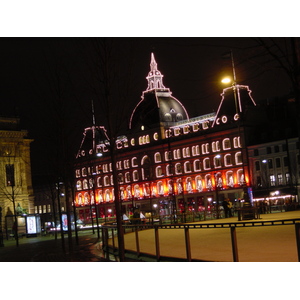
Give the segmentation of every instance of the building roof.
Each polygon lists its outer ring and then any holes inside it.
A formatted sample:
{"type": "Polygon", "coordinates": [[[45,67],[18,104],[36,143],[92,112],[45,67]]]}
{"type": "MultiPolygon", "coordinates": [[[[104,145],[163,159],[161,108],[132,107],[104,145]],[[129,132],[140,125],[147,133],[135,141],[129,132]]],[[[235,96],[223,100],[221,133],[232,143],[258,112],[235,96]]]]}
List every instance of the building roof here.
{"type": "Polygon", "coordinates": [[[172,124],[179,121],[190,119],[185,108],[179,100],[172,96],[170,89],[165,87],[163,83],[163,76],[157,68],[157,63],[152,52],[151,57],[150,70],[146,78],[148,81],[148,88],[143,92],[141,101],[136,106],[132,113],[129,124],[129,129],[133,130],[135,129],[140,130],[142,126],[146,129],[157,127],[162,123],[172,124]]]}

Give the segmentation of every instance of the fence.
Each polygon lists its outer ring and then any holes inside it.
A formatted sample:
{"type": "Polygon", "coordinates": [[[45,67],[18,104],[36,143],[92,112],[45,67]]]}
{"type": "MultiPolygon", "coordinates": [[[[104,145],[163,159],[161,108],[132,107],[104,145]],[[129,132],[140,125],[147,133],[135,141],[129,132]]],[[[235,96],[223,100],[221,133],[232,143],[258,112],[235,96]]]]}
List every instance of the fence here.
{"type": "MultiPolygon", "coordinates": [[[[161,261],[159,234],[159,229],[163,229],[184,230],[186,257],[185,261],[191,262],[192,260],[191,253],[190,230],[200,230],[204,228],[216,228],[223,229],[228,228],[230,229],[231,247],[233,262],[239,262],[239,256],[237,244],[236,228],[245,227],[273,226],[294,225],[295,229],[296,244],[297,250],[298,261],[300,261],[300,219],[290,219],[286,220],[266,221],[256,221],[238,222],[222,223],[178,224],[156,224],[123,225],[124,232],[135,232],[135,238],[136,254],[138,258],[141,254],[139,240],[139,231],[147,229],[150,230],[154,230],[155,242],[155,255],[156,261],[161,261]]],[[[114,251],[118,248],[116,248],[114,239],[116,227],[115,225],[103,225],[102,227],[103,249],[108,259],[110,251],[114,251]],[[109,236],[112,238],[112,245],[109,245],[109,236]],[[109,230],[111,234],[109,235],[109,230]]]]}

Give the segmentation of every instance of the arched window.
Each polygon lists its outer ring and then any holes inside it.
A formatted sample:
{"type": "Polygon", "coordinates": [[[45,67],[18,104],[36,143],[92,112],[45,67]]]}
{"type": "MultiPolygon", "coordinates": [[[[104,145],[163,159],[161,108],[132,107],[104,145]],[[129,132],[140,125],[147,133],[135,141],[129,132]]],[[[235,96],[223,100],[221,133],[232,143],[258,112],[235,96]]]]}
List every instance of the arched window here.
{"type": "Polygon", "coordinates": [[[235,155],[235,161],[236,165],[239,165],[243,163],[242,161],[242,157],[241,152],[237,152],[235,155]]]}
{"type": "Polygon", "coordinates": [[[84,179],[83,182],[83,189],[88,189],[88,183],[87,179],[84,179]]]}
{"type": "Polygon", "coordinates": [[[203,166],[205,170],[207,170],[211,168],[210,163],[210,159],[208,158],[204,158],[203,162],[203,166]]]}
{"type": "Polygon", "coordinates": [[[77,190],[81,190],[82,188],[82,184],[80,180],[79,181],[78,180],[76,184],[77,190]]]}
{"type": "Polygon", "coordinates": [[[188,161],[184,163],[184,171],[185,173],[189,173],[192,172],[191,163],[188,161]]]}
{"type": "Polygon", "coordinates": [[[166,172],[167,176],[169,176],[173,175],[173,166],[169,164],[169,165],[166,166],[166,172]]]}
{"type": "Polygon", "coordinates": [[[131,161],[132,165],[132,167],[138,167],[137,157],[133,157],[131,161]]]}
{"type": "Polygon", "coordinates": [[[199,159],[196,159],[194,162],[194,171],[201,171],[201,163],[199,159]]]}
{"type": "Polygon", "coordinates": [[[104,186],[109,186],[110,184],[109,180],[109,176],[105,176],[104,179],[104,186]]]}
{"type": "Polygon", "coordinates": [[[87,170],[85,166],[83,169],[82,167],[82,176],[85,176],[83,177],[87,176],[87,170]]]}
{"type": "Polygon", "coordinates": [[[231,187],[232,189],[234,186],[234,184],[233,171],[228,171],[226,174],[226,180],[227,186],[231,187]]]}
{"type": "Polygon", "coordinates": [[[161,156],[160,152],[156,152],[154,156],[155,163],[157,163],[161,162],[161,156]]]}
{"type": "Polygon", "coordinates": [[[164,191],[163,182],[161,181],[160,180],[157,184],[157,190],[159,195],[164,195],[164,191]]]}
{"type": "Polygon", "coordinates": [[[133,173],[133,181],[138,181],[139,179],[138,171],[136,170],[134,170],[133,173]]]}
{"type": "Polygon", "coordinates": [[[142,167],[141,169],[142,173],[142,179],[145,180],[151,180],[151,163],[150,159],[146,154],[142,159],[141,163],[142,167]]]}
{"type": "Polygon", "coordinates": [[[196,176],[195,180],[196,184],[196,188],[198,192],[202,192],[203,189],[202,178],[199,174],[199,176],[196,176]]]}
{"type": "Polygon", "coordinates": [[[186,180],[186,191],[189,193],[193,193],[192,178],[190,177],[189,176],[186,180]]]}
{"type": "Polygon", "coordinates": [[[176,163],[175,166],[175,173],[177,174],[181,174],[182,172],[182,167],[180,163],[176,163]]]}
{"type": "Polygon", "coordinates": [[[98,177],[97,180],[97,187],[102,187],[102,184],[101,177],[98,177]]]}
{"type": "Polygon", "coordinates": [[[161,166],[157,166],[155,172],[156,170],[156,177],[158,178],[163,176],[162,166],[161,168],[161,166]]]}
{"type": "Polygon", "coordinates": [[[228,166],[232,166],[232,163],[231,154],[226,154],[224,157],[224,161],[226,168],[228,166]]]}
{"type": "Polygon", "coordinates": [[[231,145],[230,140],[229,138],[225,138],[222,143],[223,145],[223,150],[227,150],[231,149],[231,145]]]}

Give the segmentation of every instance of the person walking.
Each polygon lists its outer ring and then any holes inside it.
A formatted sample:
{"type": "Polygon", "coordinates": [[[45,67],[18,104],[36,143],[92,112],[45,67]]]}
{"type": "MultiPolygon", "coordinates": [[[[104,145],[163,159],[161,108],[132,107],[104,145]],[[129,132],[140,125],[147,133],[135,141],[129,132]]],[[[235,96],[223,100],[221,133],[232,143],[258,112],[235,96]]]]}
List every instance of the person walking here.
{"type": "Polygon", "coordinates": [[[224,209],[225,217],[226,218],[228,218],[229,212],[228,202],[227,199],[224,199],[222,203],[223,209],[224,209]]]}

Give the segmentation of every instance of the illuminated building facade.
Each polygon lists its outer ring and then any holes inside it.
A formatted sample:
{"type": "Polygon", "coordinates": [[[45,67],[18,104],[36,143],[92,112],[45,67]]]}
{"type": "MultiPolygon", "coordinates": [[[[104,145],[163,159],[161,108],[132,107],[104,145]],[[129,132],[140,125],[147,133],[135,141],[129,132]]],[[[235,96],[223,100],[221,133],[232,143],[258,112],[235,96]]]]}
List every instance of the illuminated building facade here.
{"type": "Polygon", "coordinates": [[[34,204],[31,174],[30,149],[30,144],[33,140],[27,138],[27,131],[23,130],[20,130],[19,119],[15,118],[7,118],[1,117],[0,120],[0,195],[0,206],[2,209],[2,225],[4,229],[5,216],[14,215],[14,210],[13,203],[15,203],[15,207],[18,214],[23,213],[34,213],[34,204]]]}
{"type": "Polygon", "coordinates": [[[220,103],[216,113],[211,113],[190,119],[188,113],[181,102],[172,96],[171,90],[163,85],[163,78],[152,53],[149,73],[147,77],[148,87],[142,94],[141,100],[130,115],[129,130],[116,140],[116,166],[113,168],[109,151],[109,138],[104,127],[94,125],[85,129],[83,139],[77,155],[77,162],[75,167],[76,185],[76,197],[74,201],[79,219],[88,219],[95,215],[102,218],[114,216],[115,212],[114,203],[113,171],[117,173],[119,193],[122,204],[122,212],[127,214],[131,212],[134,207],[139,207],[144,213],[151,212],[155,214],[166,215],[183,212],[208,210],[213,206],[221,205],[223,198],[229,198],[233,201],[240,199],[252,201],[251,184],[247,146],[251,139],[251,134],[253,118],[248,117],[255,111],[256,104],[252,97],[248,86],[234,84],[230,87],[223,90],[220,103]]]}

